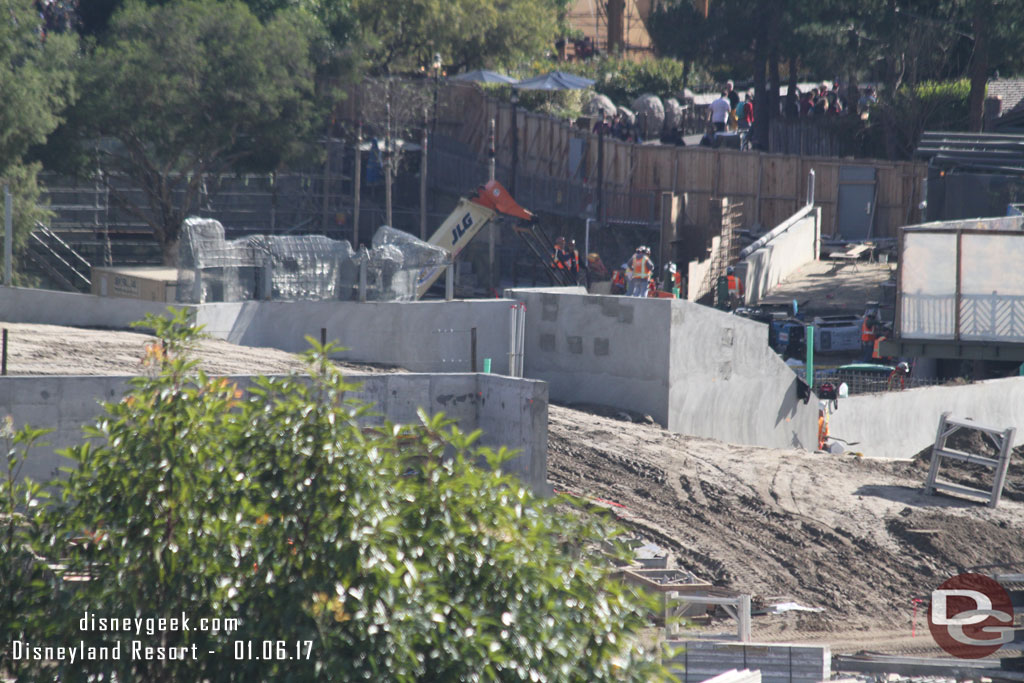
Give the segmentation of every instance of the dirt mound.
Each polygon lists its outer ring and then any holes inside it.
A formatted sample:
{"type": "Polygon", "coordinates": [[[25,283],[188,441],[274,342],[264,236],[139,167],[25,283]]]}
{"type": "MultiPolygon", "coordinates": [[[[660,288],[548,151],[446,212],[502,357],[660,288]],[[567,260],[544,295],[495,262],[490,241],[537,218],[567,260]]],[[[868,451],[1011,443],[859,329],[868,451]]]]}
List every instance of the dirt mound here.
{"type": "MultiPolygon", "coordinates": [[[[942,465],[939,476],[943,481],[978,489],[990,490],[993,484],[993,470],[984,466],[960,462],[952,462],[947,460],[942,465]]],[[[961,430],[948,438],[946,447],[961,451],[993,458],[998,457],[998,451],[992,440],[981,432],[961,430]]],[[[1012,449],[1001,501],[1013,501],[1024,502],[1024,444],[1012,449]]],[[[894,464],[894,471],[901,471],[910,476],[921,476],[922,482],[927,475],[931,460],[932,445],[915,454],[911,461],[894,464]]]]}
{"type": "Polygon", "coordinates": [[[1024,545],[1018,541],[1024,524],[1024,505],[1007,501],[995,510],[951,497],[923,495],[922,487],[928,463],[865,460],[849,455],[838,456],[738,446],[668,433],[662,429],[552,406],[549,417],[549,479],[556,489],[602,501],[639,535],[671,551],[675,563],[718,585],[751,593],[767,602],[782,597],[825,609],[822,613],[793,613],[762,628],[762,635],[780,634],[790,638],[854,631],[906,630],[909,638],[913,599],[926,595],[947,578],[971,566],[999,565],[1024,567],[1024,545]]]}

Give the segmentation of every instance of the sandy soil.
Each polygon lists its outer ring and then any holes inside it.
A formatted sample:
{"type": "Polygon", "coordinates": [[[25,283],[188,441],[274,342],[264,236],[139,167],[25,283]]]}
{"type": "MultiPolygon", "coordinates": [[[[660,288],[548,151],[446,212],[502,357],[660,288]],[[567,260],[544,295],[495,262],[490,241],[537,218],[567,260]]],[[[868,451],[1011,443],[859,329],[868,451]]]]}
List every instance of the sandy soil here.
{"type": "MultiPolygon", "coordinates": [[[[552,404],[549,416],[549,479],[557,490],[612,502],[608,507],[637,535],[670,551],[673,563],[724,587],[754,594],[756,600],[790,599],[825,611],[754,617],[754,639],[781,641],[819,641],[831,644],[834,652],[872,651],[941,655],[928,635],[923,614],[917,614],[917,636],[911,637],[914,597],[924,597],[951,575],[979,565],[1007,565],[1006,572],[1024,572],[1024,455],[1017,453],[1000,507],[994,510],[959,499],[924,496],[921,490],[928,466],[923,458],[901,462],[863,460],[851,455],[831,455],[750,447],[673,434],[656,426],[631,421],[619,411],[587,407],[586,411],[552,404]]],[[[153,339],[143,334],[23,324],[3,324],[9,331],[9,372],[16,374],[136,374],[144,345],[153,339]]],[[[297,356],[276,350],[239,347],[220,341],[205,341],[199,350],[203,366],[210,373],[280,373],[303,368],[297,356]]],[[[980,473],[966,472],[960,480],[978,485],[986,479],[980,473]]],[[[731,630],[730,622],[713,624],[716,631],[731,630]]],[[[353,370],[375,371],[365,366],[346,366],[353,370]]]]}
{"type": "MultiPolygon", "coordinates": [[[[958,499],[922,495],[927,466],[925,460],[898,462],[742,446],[672,434],[656,427],[552,405],[549,417],[549,479],[556,489],[615,503],[608,507],[642,537],[670,550],[675,563],[720,586],[752,593],[757,600],[789,599],[826,610],[754,618],[754,640],[822,640],[839,652],[864,650],[941,655],[928,635],[923,614],[917,614],[917,638],[912,637],[913,598],[926,598],[943,580],[972,566],[1002,564],[1015,565],[1006,572],[1024,569],[1024,545],[1019,542],[1024,523],[1024,473],[1018,465],[1010,475],[1009,492],[996,510],[958,499]]],[[[718,631],[735,628],[725,623],[716,625],[718,631]]]]}
{"type": "MultiPolygon", "coordinates": [[[[8,373],[12,375],[127,375],[140,373],[145,345],[154,341],[154,337],[141,333],[16,323],[2,323],[8,331],[8,373]]],[[[207,339],[202,341],[198,353],[202,369],[210,374],[286,374],[293,371],[303,372],[305,364],[299,356],[276,349],[238,346],[221,340],[207,339]]],[[[375,372],[386,371],[376,367],[338,363],[341,367],[360,372],[375,372]]]]}

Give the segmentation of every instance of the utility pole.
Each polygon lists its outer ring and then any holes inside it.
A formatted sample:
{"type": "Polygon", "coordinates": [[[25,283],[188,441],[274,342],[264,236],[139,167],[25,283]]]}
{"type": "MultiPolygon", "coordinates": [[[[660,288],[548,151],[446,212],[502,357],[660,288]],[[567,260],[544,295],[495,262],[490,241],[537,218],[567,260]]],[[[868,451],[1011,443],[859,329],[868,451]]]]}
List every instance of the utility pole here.
{"type": "Polygon", "coordinates": [[[391,125],[392,121],[391,100],[392,94],[390,77],[387,81],[386,108],[386,126],[384,160],[385,180],[385,221],[386,225],[393,227],[392,214],[392,140],[391,125]]]}
{"type": "MultiPolygon", "coordinates": [[[[496,225],[492,222],[487,228],[488,234],[488,263],[489,287],[494,288],[497,283],[497,278],[495,272],[496,225]]],[[[489,134],[489,148],[488,150],[489,180],[494,182],[496,173],[496,158],[495,139],[496,123],[494,118],[490,119],[489,134]]]]}
{"type": "Polygon", "coordinates": [[[599,226],[604,224],[604,206],[603,195],[604,173],[604,149],[605,127],[603,121],[598,130],[597,176],[596,199],[596,215],[599,226]]]}
{"type": "Polygon", "coordinates": [[[354,249],[359,250],[359,234],[360,212],[361,186],[361,165],[362,123],[360,120],[357,126],[356,143],[355,141],[353,196],[353,218],[352,216],[353,230],[352,245],[354,249]]]}
{"type": "Polygon", "coordinates": [[[519,149],[518,136],[518,115],[517,113],[519,98],[517,90],[513,89],[510,99],[512,106],[512,165],[509,191],[514,198],[516,195],[516,179],[518,172],[519,149]]]}
{"type": "Polygon", "coordinates": [[[328,227],[329,194],[330,182],[331,158],[331,142],[332,122],[327,125],[326,138],[326,155],[323,180],[322,222],[322,232],[326,235],[328,227]]]}
{"type": "Polygon", "coordinates": [[[428,162],[428,127],[427,110],[424,106],[423,113],[421,143],[420,189],[420,239],[425,241],[427,238],[427,184],[428,162]]]}
{"type": "Polygon", "coordinates": [[[12,218],[13,204],[12,196],[10,190],[9,183],[5,182],[4,185],[4,284],[9,287],[13,285],[13,222],[12,218]]]}

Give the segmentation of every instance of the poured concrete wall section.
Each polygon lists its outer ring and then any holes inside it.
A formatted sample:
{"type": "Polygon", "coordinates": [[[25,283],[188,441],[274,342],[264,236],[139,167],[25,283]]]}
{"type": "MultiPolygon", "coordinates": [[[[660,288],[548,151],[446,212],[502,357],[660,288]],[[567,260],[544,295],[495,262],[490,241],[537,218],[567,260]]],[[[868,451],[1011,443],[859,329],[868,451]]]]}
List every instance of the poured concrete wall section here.
{"type": "Polygon", "coordinates": [[[934,444],[940,415],[948,410],[955,417],[972,419],[986,425],[1003,429],[1014,426],[1018,431],[1018,444],[1024,433],[1024,377],[1012,377],[965,385],[928,387],[896,392],[861,395],[839,400],[839,408],[830,419],[830,435],[855,443],[848,448],[870,457],[905,459],[934,444]]]}
{"type": "Polygon", "coordinates": [[[668,361],[670,312],[668,299],[643,299],[619,296],[568,294],[524,289],[508,290],[506,294],[524,302],[527,310],[524,364],[524,376],[548,381],[551,399],[573,403],[594,403],[627,409],[650,415],[662,425],[668,424],[668,361]]]}
{"type": "Polygon", "coordinates": [[[675,432],[719,439],[728,442],[769,447],[814,449],[816,445],[817,405],[815,401],[805,403],[796,398],[797,376],[767,344],[767,329],[764,324],[685,301],[667,300],[671,304],[672,332],[669,370],[669,429],[675,432]]]}
{"type": "MultiPolygon", "coordinates": [[[[690,261],[687,265],[687,301],[697,301],[710,292],[714,292],[715,282],[708,282],[709,273],[717,261],[713,258],[707,258],[702,261],[690,261]]],[[[718,235],[712,238],[709,254],[717,254],[720,249],[721,239],[718,235]]]]}
{"type": "Polygon", "coordinates": [[[762,247],[746,257],[745,300],[747,305],[755,305],[769,293],[777,285],[806,263],[816,259],[816,244],[819,238],[820,208],[815,208],[806,213],[802,211],[789,221],[778,227],[779,233],[762,247]]]}
{"type": "Polygon", "coordinates": [[[211,303],[197,306],[196,321],[204,325],[207,333],[240,345],[275,348],[293,353],[308,349],[307,335],[319,341],[321,328],[326,328],[328,340],[336,341],[348,350],[335,355],[337,359],[399,366],[415,372],[467,372],[471,370],[471,328],[477,328],[477,369],[482,371],[484,358],[492,358],[492,373],[508,374],[508,362],[511,301],[496,299],[476,300],[405,302],[269,302],[211,303]]]}
{"type": "Polygon", "coordinates": [[[508,294],[527,303],[525,376],[547,381],[552,400],[600,404],[647,414],[672,431],[738,443],[781,448],[815,446],[817,405],[796,401],[796,376],[768,347],[765,325],[682,300],[546,293],[511,289],[508,294]]]}
{"type": "MultiPolygon", "coordinates": [[[[395,423],[418,422],[417,409],[422,406],[430,414],[441,412],[455,420],[464,432],[482,429],[481,444],[496,448],[503,445],[522,451],[520,455],[506,464],[505,470],[514,473],[537,493],[549,493],[546,478],[547,428],[547,387],[541,382],[478,374],[433,375],[403,373],[348,376],[349,380],[362,383],[362,387],[350,396],[376,404],[378,413],[395,423]]],[[[83,442],[81,426],[92,423],[102,412],[99,401],[119,401],[128,387],[128,377],[65,376],[27,377],[0,377],[0,414],[11,414],[17,427],[27,424],[55,429],[46,438],[48,446],[36,448],[20,474],[38,480],[46,480],[68,461],[53,451],[83,442]]],[[[251,380],[246,375],[230,378],[244,388],[251,380]]]]}
{"type": "Polygon", "coordinates": [[[129,329],[131,323],[143,319],[147,313],[160,314],[166,311],[169,304],[116,297],[108,297],[51,290],[13,287],[0,287],[0,320],[13,322],[118,329],[129,329]]]}
{"type": "MultiPolygon", "coordinates": [[[[356,362],[367,362],[398,366],[417,372],[471,372],[471,328],[477,328],[477,370],[482,370],[484,358],[492,358],[492,373],[507,374],[510,345],[510,309],[513,302],[504,299],[473,300],[410,302],[247,302],[186,305],[208,334],[242,345],[298,352],[308,349],[307,335],[319,340],[321,328],[327,328],[327,338],[347,348],[335,358],[356,362]]],[[[37,289],[0,287],[0,321],[118,329],[125,329],[148,313],[165,314],[168,305],[162,303],[37,289]]],[[[582,288],[566,288],[583,292],[582,288]]]]}

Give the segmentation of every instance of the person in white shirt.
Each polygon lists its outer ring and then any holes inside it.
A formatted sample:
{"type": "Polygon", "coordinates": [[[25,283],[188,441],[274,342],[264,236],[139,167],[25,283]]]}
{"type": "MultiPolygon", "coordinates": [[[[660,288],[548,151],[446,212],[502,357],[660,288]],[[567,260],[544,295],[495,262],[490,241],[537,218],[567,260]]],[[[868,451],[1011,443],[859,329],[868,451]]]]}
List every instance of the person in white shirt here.
{"type": "Polygon", "coordinates": [[[727,92],[723,91],[718,99],[714,100],[709,107],[710,115],[710,119],[714,126],[716,132],[724,132],[731,107],[727,96],[727,92]]]}

